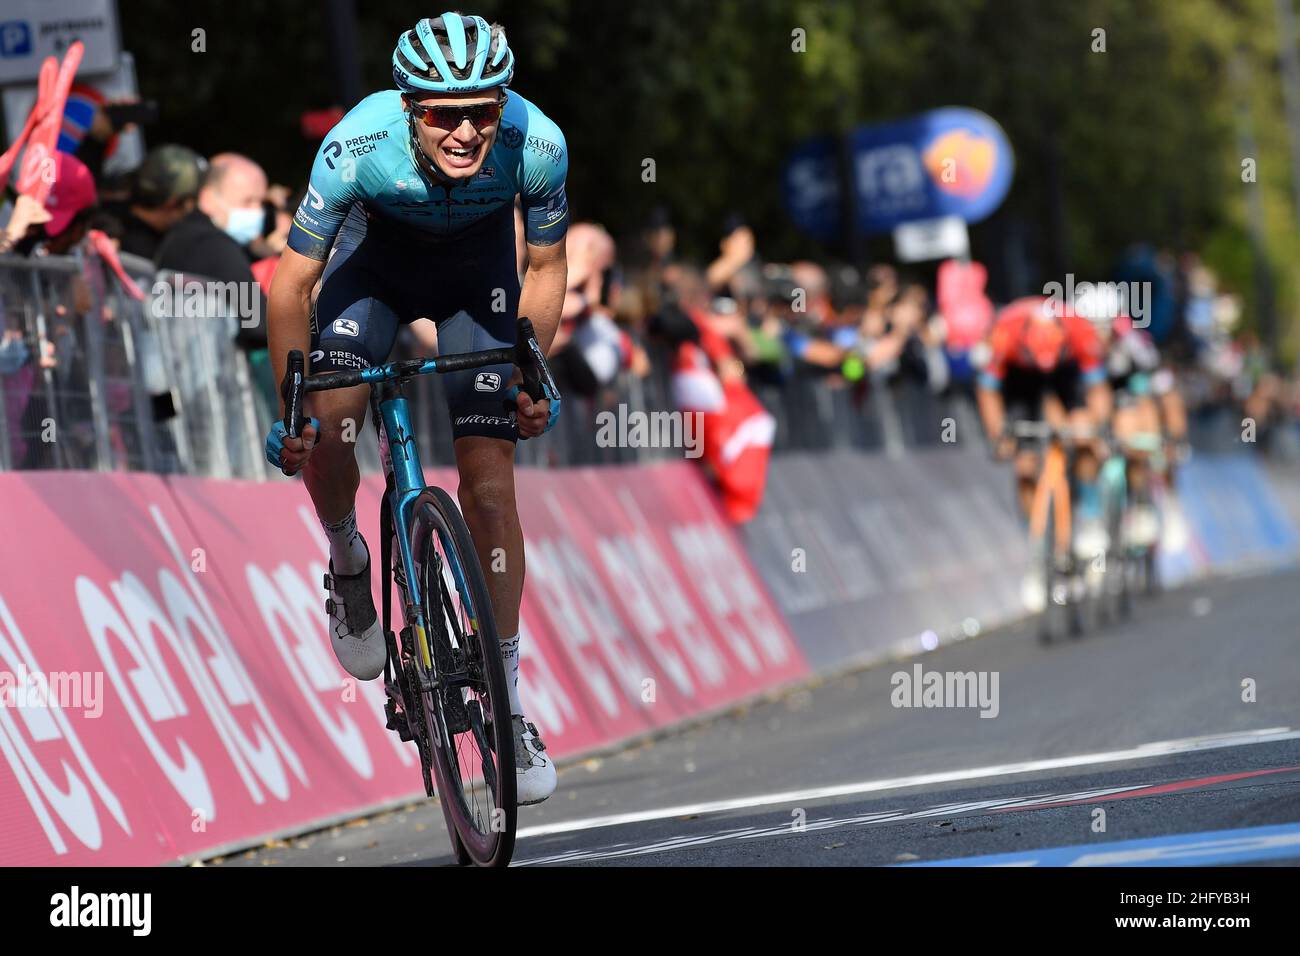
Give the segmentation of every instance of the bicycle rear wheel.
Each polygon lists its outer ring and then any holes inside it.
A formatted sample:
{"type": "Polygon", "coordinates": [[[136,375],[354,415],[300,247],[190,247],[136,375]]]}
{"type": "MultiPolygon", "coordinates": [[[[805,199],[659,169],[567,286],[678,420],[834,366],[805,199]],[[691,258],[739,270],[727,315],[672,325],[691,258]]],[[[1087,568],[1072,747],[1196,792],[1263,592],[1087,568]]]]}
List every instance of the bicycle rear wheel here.
{"type": "Polygon", "coordinates": [[[419,588],[428,655],[425,659],[417,637],[415,657],[439,797],[453,837],[453,849],[461,849],[478,866],[507,866],[513,853],[517,817],[513,728],[505,674],[494,619],[480,565],[467,527],[455,502],[443,489],[429,488],[418,497],[412,510],[411,541],[419,588]]]}

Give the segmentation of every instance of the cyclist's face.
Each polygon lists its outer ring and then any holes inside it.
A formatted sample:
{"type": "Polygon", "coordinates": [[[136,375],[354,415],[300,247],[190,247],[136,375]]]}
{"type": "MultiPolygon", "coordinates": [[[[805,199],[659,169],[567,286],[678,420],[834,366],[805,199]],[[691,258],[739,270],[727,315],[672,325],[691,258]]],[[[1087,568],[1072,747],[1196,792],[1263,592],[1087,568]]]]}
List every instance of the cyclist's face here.
{"type": "Polygon", "coordinates": [[[444,175],[456,179],[467,179],[477,174],[494,143],[500,123],[499,119],[472,121],[472,110],[466,109],[470,114],[448,119],[456,110],[449,114],[444,111],[448,107],[467,108],[504,101],[502,96],[480,93],[444,94],[408,99],[415,107],[415,129],[425,153],[433,160],[444,175]],[[420,110],[427,107],[442,108],[431,112],[420,110]],[[445,128],[441,123],[456,124],[453,128],[445,128]],[[436,125],[427,125],[426,117],[432,120],[436,125]]]}

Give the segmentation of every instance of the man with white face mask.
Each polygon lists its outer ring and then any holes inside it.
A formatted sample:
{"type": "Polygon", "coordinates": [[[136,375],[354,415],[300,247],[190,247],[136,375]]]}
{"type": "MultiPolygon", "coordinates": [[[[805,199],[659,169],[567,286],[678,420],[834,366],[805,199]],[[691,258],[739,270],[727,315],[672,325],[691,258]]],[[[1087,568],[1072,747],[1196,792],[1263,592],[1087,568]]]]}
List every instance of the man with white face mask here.
{"type": "Polygon", "coordinates": [[[211,158],[211,171],[199,196],[199,207],[220,228],[242,246],[246,246],[262,234],[265,217],[263,204],[267,197],[268,181],[264,171],[258,164],[240,154],[224,153],[211,158]]]}
{"type": "Polygon", "coordinates": [[[247,350],[264,350],[266,342],[265,323],[265,298],[253,275],[244,245],[261,234],[264,215],[262,204],[267,192],[267,178],[260,166],[246,157],[231,152],[212,156],[195,208],[177,223],[165,236],[155,259],[157,266],[204,280],[240,283],[239,288],[257,300],[251,315],[242,316],[237,341],[247,350]]]}

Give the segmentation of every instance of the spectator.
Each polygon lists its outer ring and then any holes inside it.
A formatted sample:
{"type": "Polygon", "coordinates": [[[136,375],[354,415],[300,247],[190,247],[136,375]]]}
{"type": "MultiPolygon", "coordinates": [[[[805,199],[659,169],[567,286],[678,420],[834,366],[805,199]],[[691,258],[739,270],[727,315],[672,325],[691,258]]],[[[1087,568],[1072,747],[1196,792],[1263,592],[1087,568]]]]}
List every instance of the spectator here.
{"type": "Polygon", "coordinates": [[[97,204],[97,191],[92,177],[87,167],[69,153],[56,153],[55,178],[43,209],[28,197],[20,195],[0,243],[0,251],[12,250],[21,254],[30,254],[38,249],[46,254],[65,255],[85,236],[88,222],[97,204]]]}
{"type": "Polygon", "coordinates": [[[747,278],[752,283],[760,270],[754,234],[740,216],[732,215],[724,223],[723,236],[719,244],[719,255],[707,268],[706,275],[710,288],[718,294],[738,298],[747,278]]]}
{"type": "Polygon", "coordinates": [[[246,157],[230,153],[213,156],[198,196],[197,205],[166,234],[154,259],[159,268],[218,282],[240,290],[239,301],[250,305],[253,313],[240,315],[236,343],[244,350],[264,419],[272,418],[277,405],[276,388],[267,349],[266,326],[267,297],[253,272],[245,245],[259,235],[265,216],[262,205],[267,191],[267,179],[261,167],[246,157]]]}
{"type": "Polygon", "coordinates": [[[155,261],[160,268],[222,282],[247,283],[257,292],[258,312],[255,323],[245,316],[236,340],[250,353],[265,349],[265,297],[255,280],[244,245],[258,234],[264,216],[261,204],[267,190],[267,180],[260,166],[245,157],[232,154],[222,154],[211,159],[207,174],[199,190],[197,206],[177,222],[160,244],[155,261]]]}
{"type": "Polygon", "coordinates": [[[566,236],[566,253],[569,265],[567,291],[561,314],[560,326],[552,346],[552,368],[562,391],[568,390],[593,398],[601,389],[611,385],[620,369],[632,365],[634,346],[631,339],[613,322],[612,311],[605,303],[605,274],[615,263],[615,244],[603,227],[590,223],[578,223],[571,226],[566,236]]]}
{"type": "Polygon", "coordinates": [[[129,205],[122,217],[123,232],[120,250],[154,261],[165,235],[194,210],[207,163],[192,150],[180,145],[163,145],[152,150],[132,176],[129,205]]]}
{"type": "Polygon", "coordinates": [[[101,91],[88,84],[78,83],[71,88],[65,105],[63,120],[56,149],[74,155],[85,164],[97,181],[101,181],[105,162],[115,154],[119,140],[119,134],[135,129],[137,120],[148,124],[156,120],[156,105],[144,104],[133,98],[108,100],[101,91]]]}
{"type": "Polygon", "coordinates": [[[648,311],[652,315],[657,313],[673,299],[673,287],[679,280],[679,269],[675,257],[676,233],[667,210],[657,206],[652,212],[641,234],[640,251],[641,255],[634,283],[638,288],[648,311]]]}
{"type": "Polygon", "coordinates": [[[251,243],[248,250],[253,259],[252,270],[264,293],[269,297],[272,281],[282,253],[286,246],[293,219],[293,213],[299,203],[290,203],[288,187],[279,184],[269,187],[264,205],[265,217],[262,235],[251,243]]]}

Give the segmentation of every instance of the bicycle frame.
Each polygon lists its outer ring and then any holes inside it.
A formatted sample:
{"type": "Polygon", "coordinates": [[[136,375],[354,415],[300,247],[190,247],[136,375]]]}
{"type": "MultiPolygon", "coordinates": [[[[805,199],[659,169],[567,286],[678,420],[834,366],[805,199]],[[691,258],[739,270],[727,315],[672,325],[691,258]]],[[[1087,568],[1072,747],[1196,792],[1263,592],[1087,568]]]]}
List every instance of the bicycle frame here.
{"type": "MultiPolygon", "coordinates": [[[[411,508],[427,487],[411,423],[408,401],[401,391],[401,383],[378,375],[371,394],[371,406],[378,436],[381,465],[385,478],[385,494],[381,509],[381,558],[383,569],[384,606],[383,613],[385,630],[391,626],[390,600],[392,559],[391,544],[394,535],[397,540],[403,580],[398,584],[405,600],[402,610],[404,622],[414,633],[425,669],[432,668],[432,663],[425,628],[421,579],[418,574],[410,540],[411,508]]],[[[472,606],[461,568],[453,561],[451,570],[456,580],[457,588],[467,606],[472,627],[477,627],[477,611],[472,606]]],[[[430,371],[436,370],[436,361],[427,362],[430,371]]]]}
{"type": "MultiPolygon", "coordinates": [[[[431,373],[444,373],[501,364],[519,364],[538,351],[531,321],[519,319],[519,341],[516,346],[445,356],[397,361],[361,370],[338,370],[306,378],[302,353],[291,352],[284,382],[286,434],[297,437],[305,423],[302,412],[306,392],[371,385],[370,401],[379,443],[386,488],[381,511],[381,559],[383,567],[383,623],[387,637],[391,623],[391,540],[396,534],[403,581],[398,582],[404,596],[403,619],[416,638],[422,663],[426,671],[433,666],[426,634],[420,583],[408,533],[414,501],[427,489],[411,422],[409,406],[401,385],[408,378],[431,373]]],[[[472,606],[461,567],[450,568],[470,615],[471,627],[477,627],[477,610],[472,606]]],[[[391,681],[392,653],[384,677],[391,681]]]]}

